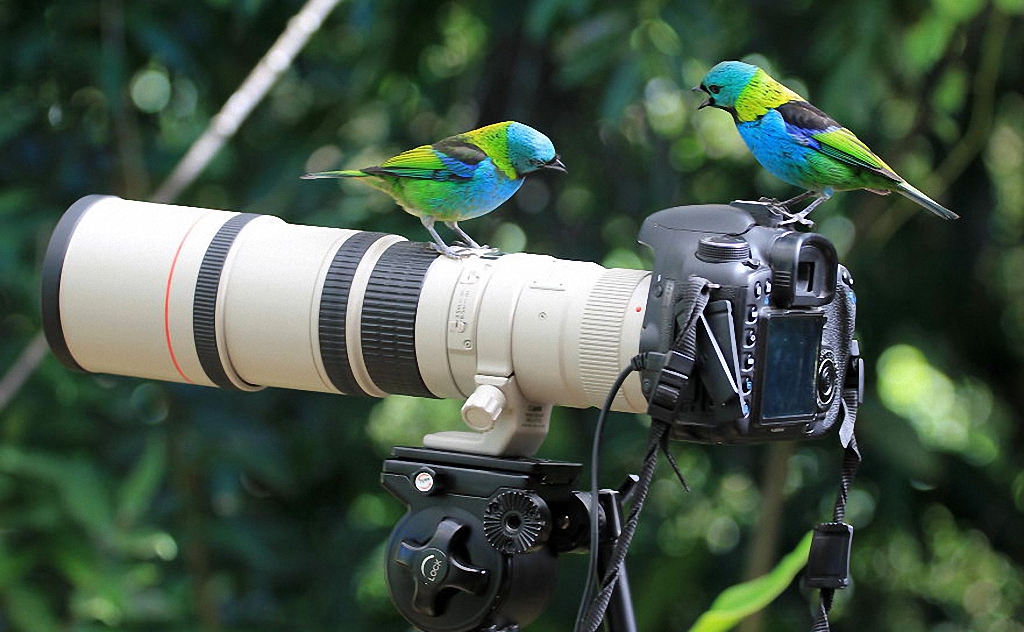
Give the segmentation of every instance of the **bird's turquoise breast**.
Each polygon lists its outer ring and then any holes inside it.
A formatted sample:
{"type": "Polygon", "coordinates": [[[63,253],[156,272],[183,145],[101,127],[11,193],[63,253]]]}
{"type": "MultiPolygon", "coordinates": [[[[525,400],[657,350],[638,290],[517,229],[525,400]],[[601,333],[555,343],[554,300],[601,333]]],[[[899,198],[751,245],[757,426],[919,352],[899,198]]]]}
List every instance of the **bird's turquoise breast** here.
{"type": "Polygon", "coordinates": [[[396,197],[405,210],[416,216],[428,215],[442,221],[458,221],[474,218],[490,212],[507,200],[522,186],[523,178],[510,179],[499,171],[489,158],[478,164],[472,178],[464,181],[444,181],[404,179],[396,183],[401,188],[396,197]]]}
{"type": "Polygon", "coordinates": [[[807,172],[814,155],[819,153],[814,149],[801,143],[788,132],[782,116],[775,109],[770,109],[765,115],[754,121],[737,123],[737,129],[753,155],[763,167],[775,176],[792,185],[810,189],[816,189],[809,180],[807,172]]]}

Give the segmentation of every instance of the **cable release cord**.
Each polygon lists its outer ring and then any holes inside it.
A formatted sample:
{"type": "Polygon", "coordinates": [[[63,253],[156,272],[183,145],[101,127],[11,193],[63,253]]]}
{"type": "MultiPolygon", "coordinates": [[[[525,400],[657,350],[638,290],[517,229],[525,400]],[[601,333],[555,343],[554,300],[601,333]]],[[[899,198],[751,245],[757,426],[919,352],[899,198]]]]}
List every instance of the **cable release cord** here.
{"type": "Polygon", "coordinates": [[[595,632],[601,624],[617,583],[619,570],[625,558],[639,520],[639,516],[649,491],[656,466],[659,451],[665,454],[677,477],[688,492],[689,488],[674,458],[668,450],[669,425],[652,419],[651,431],[638,483],[635,488],[629,514],[621,534],[615,543],[598,593],[593,597],[595,580],[597,576],[599,536],[599,475],[600,447],[608,414],[619,390],[632,372],[645,370],[649,361],[662,354],[643,353],[633,357],[629,365],[622,370],[613,384],[599,414],[594,434],[590,466],[591,500],[589,509],[590,517],[590,549],[588,570],[574,628],[575,632],[595,632]]]}

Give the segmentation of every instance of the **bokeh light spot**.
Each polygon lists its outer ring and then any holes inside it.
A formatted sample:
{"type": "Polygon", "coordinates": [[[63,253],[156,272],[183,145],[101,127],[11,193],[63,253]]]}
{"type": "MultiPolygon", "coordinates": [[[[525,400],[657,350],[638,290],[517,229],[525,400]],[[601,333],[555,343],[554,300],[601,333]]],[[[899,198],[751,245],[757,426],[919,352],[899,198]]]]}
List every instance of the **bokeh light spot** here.
{"type": "Polygon", "coordinates": [[[169,103],[171,96],[171,86],[168,76],[162,69],[150,69],[140,70],[132,79],[130,89],[130,95],[133,102],[139,110],[148,113],[157,113],[163,110],[169,103]]]}

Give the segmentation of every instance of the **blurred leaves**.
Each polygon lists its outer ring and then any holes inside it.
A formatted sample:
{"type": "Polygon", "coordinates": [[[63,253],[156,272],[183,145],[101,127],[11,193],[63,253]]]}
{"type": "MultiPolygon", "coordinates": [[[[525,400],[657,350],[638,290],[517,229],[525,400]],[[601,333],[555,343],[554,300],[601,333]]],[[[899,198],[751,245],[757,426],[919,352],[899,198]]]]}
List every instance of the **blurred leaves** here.
{"type": "Polygon", "coordinates": [[[987,386],[974,380],[957,385],[947,376],[933,367],[919,350],[909,345],[902,344],[891,347],[881,354],[878,361],[878,394],[881,401],[887,408],[909,420],[924,445],[931,449],[959,453],[975,465],[985,465],[999,457],[1002,443],[1002,431],[1006,424],[1000,413],[994,410],[994,397],[987,386]]]}
{"type": "Polygon", "coordinates": [[[807,533],[793,551],[787,554],[771,572],[757,579],[728,588],[713,602],[710,609],[702,615],[690,629],[690,632],[724,632],[733,628],[739,621],[766,606],[787,588],[794,578],[806,565],[811,543],[812,533],[807,533]]]}
{"type": "Polygon", "coordinates": [[[0,472],[14,477],[27,485],[40,485],[56,494],[65,513],[94,538],[102,540],[107,537],[113,524],[113,517],[107,492],[99,478],[99,474],[85,459],[77,458],[68,459],[42,454],[35,454],[6,447],[0,450],[0,472]]]}
{"type": "Polygon", "coordinates": [[[80,622],[99,621],[111,626],[126,621],[163,621],[176,609],[167,594],[154,589],[162,574],[154,562],[169,562],[177,557],[177,544],[171,536],[137,520],[151,507],[163,474],[164,442],[155,440],[129,474],[114,501],[113,485],[93,463],[82,457],[62,457],[16,449],[9,446],[0,447],[0,475],[6,483],[3,501],[8,508],[0,541],[0,586],[14,630],[63,630],[58,613],[64,610],[80,622]],[[48,566],[61,572],[71,590],[67,607],[55,607],[53,585],[46,589],[37,581],[48,566]]]}
{"type": "MultiPolygon", "coordinates": [[[[993,550],[989,539],[978,530],[959,527],[949,510],[939,505],[933,505],[925,508],[921,515],[923,532],[922,540],[917,540],[904,533],[865,532],[864,536],[870,548],[878,547],[872,555],[859,557],[854,563],[854,573],[865,583],[870,582],[880,589],[898,593],[906,591],[916,594],[944,611],[945,616],[963,622],[963,630],[1021,630],[1019,614],[1024,601],[1024,579],[1019,566],[1005,556],[993,550]]],[[[906,604],[890,609],[886,600],[882,605],[885,629],[896,629],[903,624],[911,624],[917,617],[906,604]]]]}

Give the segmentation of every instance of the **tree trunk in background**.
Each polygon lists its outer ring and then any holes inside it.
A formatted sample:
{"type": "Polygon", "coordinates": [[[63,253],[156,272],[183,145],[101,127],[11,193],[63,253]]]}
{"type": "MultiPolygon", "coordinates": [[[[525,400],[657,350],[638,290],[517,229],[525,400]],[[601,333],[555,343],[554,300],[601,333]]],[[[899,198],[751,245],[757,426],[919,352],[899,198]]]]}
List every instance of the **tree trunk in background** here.
{"type": "MultiPolygon", "coordinates": [[[[767,453],[767,459],[762,470],[761,511],[748,552],[743,581],[751,580],[763,575],[772,569],[776,561],[782,512],[784,504],[784,488],[788,473],[788,465],[796,444],[792,442],[771,443],[767,453]]],[[[738,632],[761,632],[764,628],[763,609],[745,619],[737,628],[738,632]]]]}

